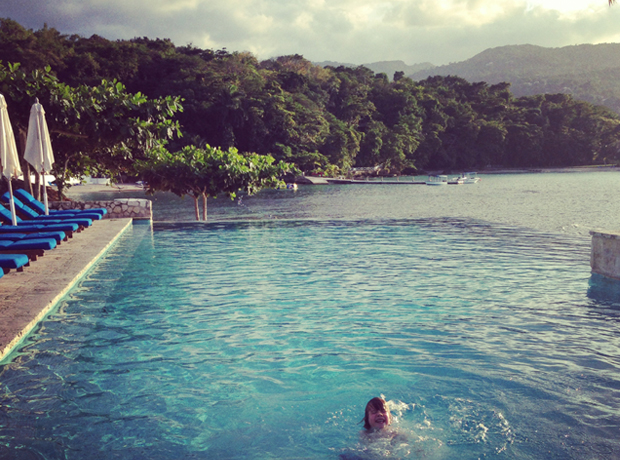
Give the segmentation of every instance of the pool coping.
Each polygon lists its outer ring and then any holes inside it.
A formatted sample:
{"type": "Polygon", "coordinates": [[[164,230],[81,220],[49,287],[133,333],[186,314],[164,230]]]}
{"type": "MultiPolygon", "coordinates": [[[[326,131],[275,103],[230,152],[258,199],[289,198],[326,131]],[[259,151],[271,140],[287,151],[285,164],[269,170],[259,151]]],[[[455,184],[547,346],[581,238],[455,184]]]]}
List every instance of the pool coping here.
{"type": "Polygon", "coordinates": [[[12,271],[0,278],[0,363],[4,360],[37,325],[83,277],[121,236],[132,226],[132,219],[106,219],[94,222],[92,227],[76,234],[70,239],[31,263],[22,272],[12,271]]]}

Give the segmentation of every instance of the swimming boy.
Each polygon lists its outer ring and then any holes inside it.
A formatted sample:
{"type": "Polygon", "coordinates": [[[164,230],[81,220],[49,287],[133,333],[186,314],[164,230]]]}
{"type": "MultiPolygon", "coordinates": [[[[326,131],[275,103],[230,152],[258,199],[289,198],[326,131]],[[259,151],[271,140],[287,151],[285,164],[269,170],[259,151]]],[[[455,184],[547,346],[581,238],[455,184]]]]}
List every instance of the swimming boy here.
{"type": "Polygon", "coordinates": [[[383,398],[375,397],[368,402],[365,409],[365,415],[363,420],[364,428],[360,433],[360,439],[361,443],[357,451],[346,453],[340,455],[340,459],[345,460],[362,460],[380,458],[384,458],[392,451],[403,443],[408,442],[406,437],[390,426],[392,422],[392,417],[387,403],[383,398]]]}
{"type": "Polygon", "coordinates": [[[364,427],[367,433],[385,430],[391,423],[392,419],[391,414],[386,401],[383,398],[375,397],[368,402],[365,409],[364,423],[364,427]]]}

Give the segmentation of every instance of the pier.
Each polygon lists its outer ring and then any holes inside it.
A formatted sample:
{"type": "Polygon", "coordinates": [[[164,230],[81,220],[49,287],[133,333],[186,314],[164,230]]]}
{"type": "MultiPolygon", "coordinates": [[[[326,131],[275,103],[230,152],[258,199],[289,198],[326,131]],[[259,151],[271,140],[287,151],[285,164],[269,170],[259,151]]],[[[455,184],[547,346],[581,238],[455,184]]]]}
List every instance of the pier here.
{"type": "Polygon", "coordinates": [[[325,178],[326,182],[330,184],[354,184],[377,185],[426,185],[426,181],[416,181],[382,180],[365,180],[347,179],[329,178],[325,178]]]}
{"type": "MultiPolygon", "coordinates": [[[[329,184],[353,184],[376,185],[427,185],[426,181],[384,180],[365,180],[347,179],[325,178],[325,181],[329,184]]],[[[445,182],[449,185],[462,185],[462,182],[452,181],[445,182]]]]}

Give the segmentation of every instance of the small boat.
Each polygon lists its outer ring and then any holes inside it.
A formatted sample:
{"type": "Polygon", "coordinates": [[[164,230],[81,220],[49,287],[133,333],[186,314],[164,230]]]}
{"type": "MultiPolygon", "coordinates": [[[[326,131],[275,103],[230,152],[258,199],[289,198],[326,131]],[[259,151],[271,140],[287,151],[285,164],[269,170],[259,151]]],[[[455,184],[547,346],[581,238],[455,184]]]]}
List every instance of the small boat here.
{"type": "Polygon", "coordinates": [[[477,177],[477,173],[475,172],[467,172],[461,174],[460,178],[462,178],[464,182],[462,183],[467,184],[475,184],[481,181],[481,178],[477,177]]]}
{"type": "Polygon", "coordinates": [[[433,175],[428,177],[429,180],[426,183],[426,185],[447,185],[448,183],[448,177],[445,175],[433,175]]]}
{"type": "Polygon", "coordinates": [[[459,176],[457,177],[451,178],[448,180],[448,184],[455,185],[460,185],[465,183],[465,179],[463,177],[459,176]]]}
{"type": "Polygon", "coordinates": [[[296,183],[286,183],[286,184],[278,186],[277,189],[278,190],[297,190],[297,188],[298,188],[296,183]]]}

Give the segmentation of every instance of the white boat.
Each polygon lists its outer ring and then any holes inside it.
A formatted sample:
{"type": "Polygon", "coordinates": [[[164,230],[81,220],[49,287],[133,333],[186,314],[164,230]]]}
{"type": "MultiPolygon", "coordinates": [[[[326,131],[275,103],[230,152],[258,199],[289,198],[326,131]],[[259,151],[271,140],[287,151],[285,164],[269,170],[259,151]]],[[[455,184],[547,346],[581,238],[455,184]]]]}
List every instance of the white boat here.
{"type": "Polygon", "coordinates": [[[295,190],[296,192],[297,188],[298,188],[296,183],[286,183],[275,188],[278,190],[295,190]]]}
{"type": "Polygon", "coordinates": [[[447,185],[448,183],[448,177],[445,175],[433,175],[428,177],[428,181],[426,181],[426,185],[447,185]]]}
{"type": "Polygon", "coordinates": [[[475,184],[482,180],[478,177],[476,172],[465,172],[467,173],[462,173],[460,177],[462,178],[464,182],[462,183],[467,184],[475,184]]]}

